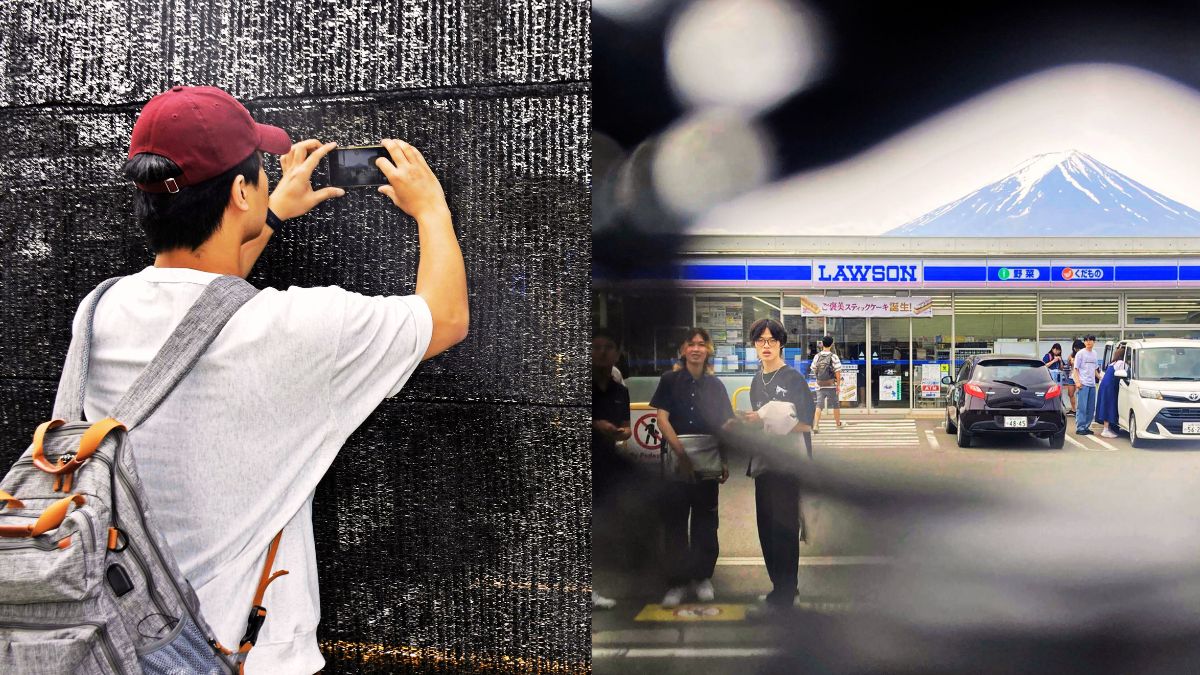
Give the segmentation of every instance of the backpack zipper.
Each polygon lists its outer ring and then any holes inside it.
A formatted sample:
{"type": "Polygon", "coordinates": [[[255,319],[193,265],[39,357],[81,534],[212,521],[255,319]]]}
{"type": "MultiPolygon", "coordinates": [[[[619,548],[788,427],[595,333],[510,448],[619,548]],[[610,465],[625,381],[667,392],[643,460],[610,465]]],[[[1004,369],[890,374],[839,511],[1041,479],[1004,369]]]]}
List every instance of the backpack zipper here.
{"type": "MultiPolygon", "coordinates": [[[[168,611],[167,603],[163,601],[155,586],[154,580],[144,560],[134,546],[130,545],[126,550],[130,552],[132,557],[142,572],[143,576],[147,581],[147,587],[151,599],[162,616],[173,617],[173,612],[168,611]]],[[[95,541],[95,528],[92,515],[84,510],[83,515],[91,537],[90,541],[95,541]]],[[[104,455],[96,455],[92,457],[112,469],[113,460],[104,455]]],[[[132,486],[121,470],[116,471],[120,476],[130,495],[135,495],[132,486]]],[[[32,464],[32,459],[26,458],[15,463],[14,467],[20,464],[32,464]]],[[[140,502],[134,498],[140,514],[142,508],[140,502]]],[[[145,523],[143,518],[143,530],[145,530],[145,523]]]]}
{"type": "Polygon", "coordinates": [[[84,621],[76,624],[39,624],[17,623],[6,621],[0,624],[0,628],[13,628],[37,630],[52,630],[66,628],[76,628],[88,625],[95,627],[101,646],[109,665],[114,673],[126,673],[125,669],[121,667],[120,662],[115,656],[114,649],[110,642],[105,626],[101,623],[84,621]]]}
{"type": "Polygon", "coordinates": [[[63,540],[69,539],[71,534],[54,541],[42,541],[35,539],[31,539],[27,541],[0,541],[0,551],[34,548],[46,551],[56,549],[63,540]]]}

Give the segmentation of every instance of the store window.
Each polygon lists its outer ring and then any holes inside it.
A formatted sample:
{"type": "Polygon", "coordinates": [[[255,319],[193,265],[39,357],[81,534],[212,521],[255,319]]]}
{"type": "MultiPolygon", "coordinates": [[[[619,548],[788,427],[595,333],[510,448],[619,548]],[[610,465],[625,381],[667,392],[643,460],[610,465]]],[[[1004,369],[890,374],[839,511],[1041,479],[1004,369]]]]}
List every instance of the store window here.
{"type": "Polygon", "coordinates": [[[1200,297],[1164,297],[1160,294],[1155,296],[1128,295],[1126,301],[1126,326],[1145,326],[1162,324],[1173,325],[1200,324],[1200,297]]]}
{"type": "Polygon", "coordinates": [[[1010,293],[994,295],[954,294],[955,330],[955,357],[956,367],[962,365],[965,357],[975,354],[998,353],[1025,354],[1031,356],[1040,356],[1037,343],[1037,294],[1010,293]]]}
{"type": "Polygon", "coordinates": [[[756,294],[747,296],[733,295],[698,295],[695,299],[695,325],[706,328],[713,340],[716,351],[714,367],[717,373],[755,372],[758,368],[757,354],[749,341],[749,331],[754,322],[764,318],[780,319],[780,296],[776,294],[756,294]]]}
{"type": "Polygon", "coordinates": [[[626,377],[637,376],[655,376],[670,369],[677,357],[678,349],[693,321],[692,296],[684,294],[660,292],[614,294],[598,293],[593,296],[593,325],[601,325],[618,335],[623,352],[617,366],[626,377]]]}
{"type": "Polygon", "coordinates": [[[1119,295],[1071,295],[1043,294],[1042,299],[1042,326],[1094,325],[1120,325],[1119,295]]]}

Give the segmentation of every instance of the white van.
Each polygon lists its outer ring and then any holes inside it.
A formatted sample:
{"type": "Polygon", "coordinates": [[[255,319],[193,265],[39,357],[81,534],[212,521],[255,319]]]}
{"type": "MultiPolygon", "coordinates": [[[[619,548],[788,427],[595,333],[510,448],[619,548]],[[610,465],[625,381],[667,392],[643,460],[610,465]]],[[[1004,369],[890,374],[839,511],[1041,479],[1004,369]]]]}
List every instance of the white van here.
{"type": "MultiPolygon", "coordinates": [[[[1118,391],[1118,416],[1121,428],[1128,430],[1132,447],[1145,447],[1147,441],[1153,439],[1194,439],[1200,442],[1200,340],[1154,338],[1122,341],[1116,347],[1125,346],[1127,370],[1115,372],[1120,379],[1118,391]]],[[[1110,359],[1112,353],[1106,348],[1105,361],[1110,359]]]]}

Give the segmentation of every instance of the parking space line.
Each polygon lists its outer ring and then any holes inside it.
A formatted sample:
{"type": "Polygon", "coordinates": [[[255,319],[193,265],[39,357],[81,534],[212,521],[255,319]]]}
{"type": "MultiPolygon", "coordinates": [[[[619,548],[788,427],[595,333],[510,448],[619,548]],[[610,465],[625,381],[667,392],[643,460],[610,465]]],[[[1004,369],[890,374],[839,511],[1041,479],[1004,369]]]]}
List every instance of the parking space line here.
{"type": "Polygon", "coordinates": [[[1101,446],[1108,451],[1117,451],[1118,449],[1112,445],[1102,440],[1094,435],[1088,435],[1087,438],[1101,446]]]}
{"type": "Polygon", "coordinates": [[[776,648],[732,648],[728,647],[708,648],[592,648],[592,659],[608,658],[737,658],[774,656],[780,654],[780,650],[776,648]]]}
{"type": "Polygon", "coordinates": [[[1065,440],[1071,444],[1083,450],[1087,451],[1091,451],[1093,449],[1088,447],[1074,438],[1073,436],[1069,434],[1065,436],[1065,440]]]}
{"type": "Polygon", "coordinates": [[[940,445],[933,430],[929,429],[926,429],[925,432],[926,437],[934,450],[940,450],[940,445]]]}

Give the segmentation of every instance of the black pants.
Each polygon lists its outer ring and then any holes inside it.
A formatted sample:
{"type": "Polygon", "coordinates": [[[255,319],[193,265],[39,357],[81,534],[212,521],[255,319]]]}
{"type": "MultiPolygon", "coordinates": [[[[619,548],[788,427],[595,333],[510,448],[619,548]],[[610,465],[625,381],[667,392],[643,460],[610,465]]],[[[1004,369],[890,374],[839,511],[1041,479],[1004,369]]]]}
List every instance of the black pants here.
{"type": "Polygon", "coordinates": [[[801,519],[799,481],[793,476],[768,471],[755,478],[756,487],[755,493],[757,524],[760,543],[773,590],[767,597],[768,603],[791,606],[798,587],[798,574],[801,519]]]}
{"type": "Polygon", "coordinates": [[[681,586],[689,582],[712,578],[719,552],[718,535],[718,512],[719,482],[715,480],[699,480],[694,483],[665,481],[662,508],[665,556],[669,586],[681,586]]]}

